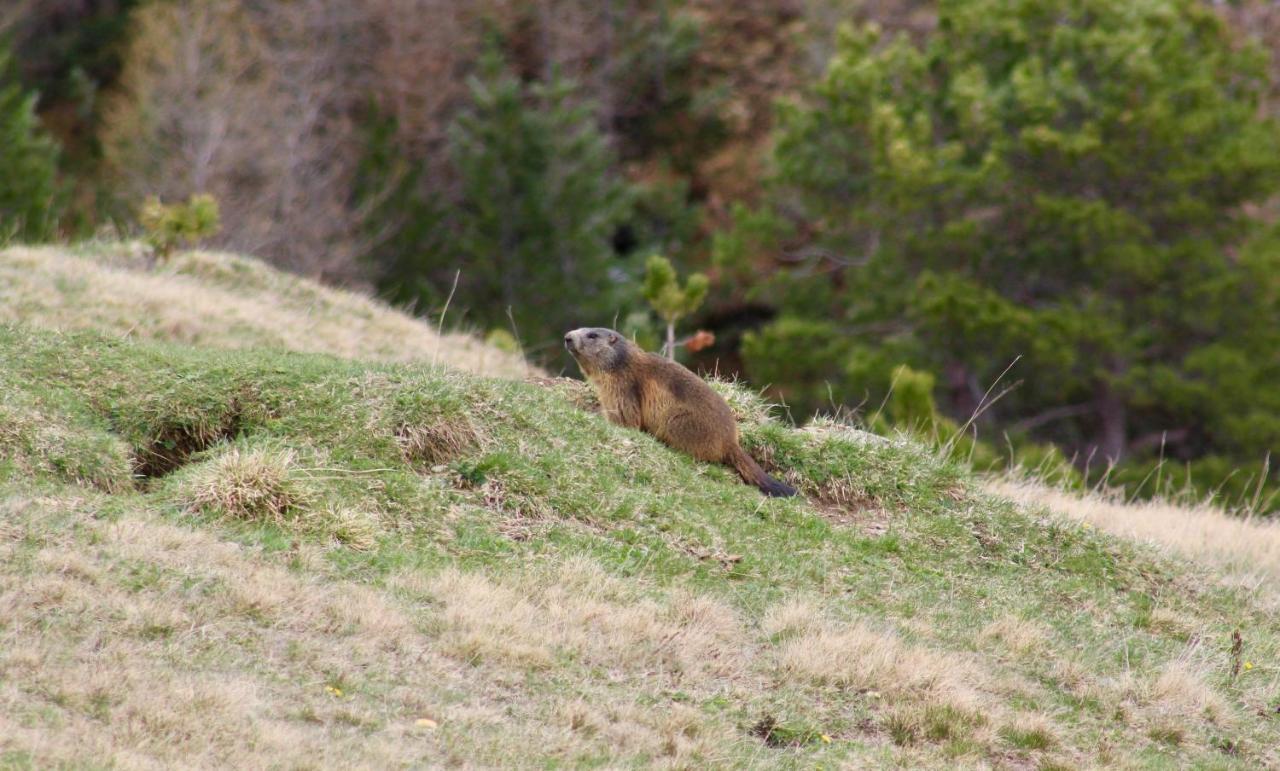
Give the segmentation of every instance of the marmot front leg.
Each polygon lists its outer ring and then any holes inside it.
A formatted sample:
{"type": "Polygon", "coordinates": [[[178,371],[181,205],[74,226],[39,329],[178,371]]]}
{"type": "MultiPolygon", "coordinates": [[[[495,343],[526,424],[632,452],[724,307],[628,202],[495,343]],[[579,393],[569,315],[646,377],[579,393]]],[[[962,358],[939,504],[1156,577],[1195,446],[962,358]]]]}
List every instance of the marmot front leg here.
{"type": "Polygon", "coordinates": [[[608,421],[614,424],[627,428],[641,430],[643,426],[640,411],[637,407],[628,409],[629,405],[624,405],[620,408],[613,408],[602,406],[600,411],[608,421]]]}

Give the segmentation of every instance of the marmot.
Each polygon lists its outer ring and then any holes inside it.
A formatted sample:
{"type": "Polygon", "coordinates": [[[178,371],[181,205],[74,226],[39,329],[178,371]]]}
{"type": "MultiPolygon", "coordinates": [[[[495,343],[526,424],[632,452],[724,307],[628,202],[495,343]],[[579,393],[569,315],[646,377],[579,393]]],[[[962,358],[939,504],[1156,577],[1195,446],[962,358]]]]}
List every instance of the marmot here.
{"type": "Polygon", "coordinates": [[[615,424],[643,430],[668,445],[703,461],[722,463],[732,466],[748,484],[754,485],[767,495],[780,497],[796,495],[796,489],[771,477],[740,447],[736,420],[727,402],[699,377],[682,365],[656,354],[646,352],[617,332],[606,328],[582,328],[568,332],[564,337],[565,345],[598,395],[606,418],[615,424]]]}

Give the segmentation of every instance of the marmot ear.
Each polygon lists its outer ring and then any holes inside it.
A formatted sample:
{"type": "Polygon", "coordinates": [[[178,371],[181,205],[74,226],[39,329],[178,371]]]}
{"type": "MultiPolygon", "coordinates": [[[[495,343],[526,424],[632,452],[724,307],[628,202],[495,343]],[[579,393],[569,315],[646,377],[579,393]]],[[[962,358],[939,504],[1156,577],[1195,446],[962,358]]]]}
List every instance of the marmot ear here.
{"type": "Polygon", "coordinates": [[[611,345],[616,343],[620,337],[615,333],[610,333],[609,338],[609,342],[611,345]]]}

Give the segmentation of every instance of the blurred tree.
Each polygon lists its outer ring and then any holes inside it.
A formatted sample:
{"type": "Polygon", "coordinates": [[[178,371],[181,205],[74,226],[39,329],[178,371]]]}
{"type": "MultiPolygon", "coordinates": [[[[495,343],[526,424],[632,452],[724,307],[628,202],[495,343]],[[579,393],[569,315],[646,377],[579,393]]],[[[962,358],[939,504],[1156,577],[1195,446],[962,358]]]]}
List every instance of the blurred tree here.
{"type": "Polygon", "coordinates": [[[42,131],[35,113],[36,94],[25,92],[14,76],[8,51],[0,47],[0,239],[14,238],[26,241],[36,241],[48,238],[54,233],[56,222],[58,148],[56,143],[42,131]]]}
{"type": "Polygon", "coordinates": [[[351,184],[361,151],[350,115],[368,100],[360,91],[356,57],[370,31],[360,8],[343,0],[303,0],[287,3],[259,3],[246,0],[188,0],[147,3],[133,13],[134,27],[118,88],[104,101],[102,134],[107,177],[119,201],[129,208],[149,194],[171,201],[206,191],[217,199],[225,226],[214,242],[221,247],[252,253],[293,271],[337,281],[354,280],[365,249],[357,235],[360,216],[351,206],[351,184]]]}
{"type": "Polygon", "coordinates": [[[62,143],[64,171],[82,175],[90,175],[99,159],[100,149],[96,140],[99,94],[109,91],[116,85],[122,65],[121,57],[130,34],[133,12],[141,0],[7,0],[0,4],[0,37],[11,39],[17,72],[23,84],[41,94],[37,110],[49,131],[62,143]]]}
{"type": "MultiPolygon", "coordinates": [[[[470,85],[473,105],[454,121],[449,133],[450,170],[457,176],[457,196],[446,201],[407,193],[388,207],[403,217],[397,246],[383,253],[384,286],[397,300],[437,303],[460,271],[453,308],[464,309],[468,319],[487,328],[507,326],[510,313],[522,338],[535,353],[547,340],[558,340],[567,326],[615,317],[632,299],[634,266],[618,258],[612,243],[616,231],[632,212],[636,192],[617,174],[613,152],[596,126],[590,106],[576,100],[573,85],[562,78],[525,84],[515,77],[496,50],[490,49],[470,85]],[[417,232],[403,232],[411,224],[417,232]]],[[[382,175],[408,172],[388,171],[394,164],[381,162],[382,175]]]]}
{"type": "Polygon", "coordinates": [[[1019,356],[1009,380],[1018,384],[983,420],[1057,441],[1074,453],[1113,461],[1160,451],[1184,461],[1220,451],[1247,454],[1280,447],[1275,411],[1278,250],[1250,244],[1260,230],[1247,205],[1268,198],[1280,184],[1280,129],[1258,109],[1267,87],[1263,55],[1230,39],[1218,16],[1195,0],[942,0],[935,34],[926,45],[881,40],[874,28],[842,31],[830,68],[804,100],[781,110],[772,222],[757,214],[748,235],[721,239],[720,257],[729,265],[771,250],[789,267],[770,287],[784,314],[744,344],[751,372],[777,385],[794,407],[815,408],[828,387],[849,403],[884,390],[894,362],[936,374],[943,407],[961,419],[977,411],[985,389],[1019,356]]]}

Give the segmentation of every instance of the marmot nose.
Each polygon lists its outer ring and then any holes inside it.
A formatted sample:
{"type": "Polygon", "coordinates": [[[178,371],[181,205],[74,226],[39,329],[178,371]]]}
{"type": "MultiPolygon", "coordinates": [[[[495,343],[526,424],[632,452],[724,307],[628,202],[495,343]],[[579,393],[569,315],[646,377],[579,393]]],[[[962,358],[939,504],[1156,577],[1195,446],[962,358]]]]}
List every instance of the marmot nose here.
{"type": "Polygon", "coordinates": [[[573,341],[572,333],[567,333],[564,337],[564,342],[566,347],[568,348],[572,346],[572,339],[573,341]]]}

